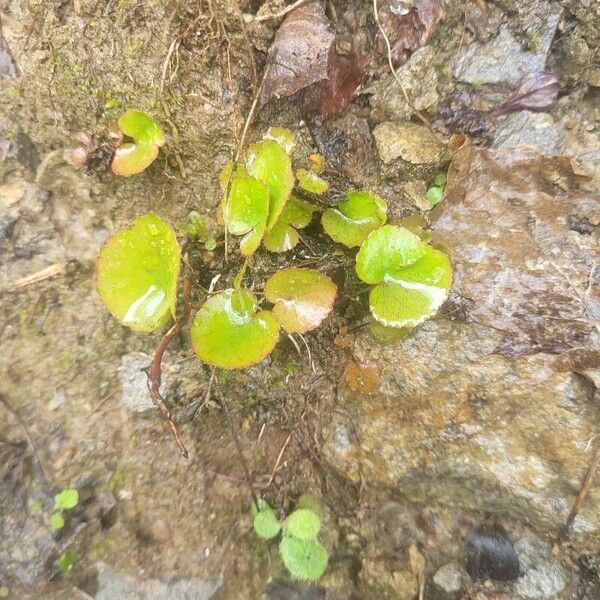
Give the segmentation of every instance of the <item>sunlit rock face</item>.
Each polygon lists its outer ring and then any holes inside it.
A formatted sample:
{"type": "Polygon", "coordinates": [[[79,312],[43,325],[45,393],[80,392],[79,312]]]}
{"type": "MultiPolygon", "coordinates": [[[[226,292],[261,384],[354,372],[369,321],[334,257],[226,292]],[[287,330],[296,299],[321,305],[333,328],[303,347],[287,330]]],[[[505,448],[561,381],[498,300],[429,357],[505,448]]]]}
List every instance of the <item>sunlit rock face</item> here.
{"type": "MultiPolygon", "coordinates": [[[[341,386],[340,403],[346,410],[334,417],[325,451],[327,457],[345,476],[393,489],[411,499],[498,514],[526,523],[548,533],[557,532],[564,523],[588,465],[599,424],[597,389],[600,379],[600,353],[598,319],[600,273],[598,245],[599,199],[586,180],[574,174],[566,158],[543,158],[527,150],[495,151],[475,150],[465,145],[455,150],[446,195],[434,217],[435,240],[447,248],[456,274],[450,298],[437,317],[414,330],[408,338],[381,345],[365,332],[356,340],[355,359],[375,364],[381,370],[381,393],[362,397],[341,386]]],[[[578,540],[600,548],[600,492],[592,490],[574,525],[578,540]]]]}

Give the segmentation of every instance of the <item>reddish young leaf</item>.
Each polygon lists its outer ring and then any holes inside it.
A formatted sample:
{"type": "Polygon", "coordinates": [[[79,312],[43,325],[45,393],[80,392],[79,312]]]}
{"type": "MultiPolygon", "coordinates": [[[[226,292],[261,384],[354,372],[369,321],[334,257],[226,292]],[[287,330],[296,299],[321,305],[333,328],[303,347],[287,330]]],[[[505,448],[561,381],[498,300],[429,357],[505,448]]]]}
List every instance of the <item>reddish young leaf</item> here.
{"type": "Polygon", "coordinates": [[[540,71],[526,74],[520,81],[516,90],[498,107],[491,112],[494,114],[504,114],[515,111],[526,109],[541,109],[549,107],[555,102],[560,88],[560,83],[556,75],[552,72],[540,71]]]}

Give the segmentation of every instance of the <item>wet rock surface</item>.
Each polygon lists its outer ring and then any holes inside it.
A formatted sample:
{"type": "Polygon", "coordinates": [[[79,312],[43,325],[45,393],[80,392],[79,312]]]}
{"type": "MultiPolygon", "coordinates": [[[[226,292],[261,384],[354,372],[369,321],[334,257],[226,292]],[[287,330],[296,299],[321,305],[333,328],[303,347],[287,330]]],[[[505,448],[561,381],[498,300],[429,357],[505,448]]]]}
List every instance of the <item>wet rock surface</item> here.
{"type": "Polygon", "coordinates": [[[385,122],[375,128],[373,134],[381,160],[387,164],[399,158],[405,161],[416,165],[425,164],[436,164],[443,161],[445,154],[445,148],[435,136],[424,126],[408,122],[401,123],[385,122]]]}
{"type": "Polygon", "coordinates": [[[550,115],[542,113],[535,113],[528,111],[521,111],[506,118],[496,131],[492,144],[492,148],[499,149],[507,149],[522,146],[529,146],[545,156],[558,156],[563,154],[565,138],[565,134],[561,125],[555,122],[550,115]]]}

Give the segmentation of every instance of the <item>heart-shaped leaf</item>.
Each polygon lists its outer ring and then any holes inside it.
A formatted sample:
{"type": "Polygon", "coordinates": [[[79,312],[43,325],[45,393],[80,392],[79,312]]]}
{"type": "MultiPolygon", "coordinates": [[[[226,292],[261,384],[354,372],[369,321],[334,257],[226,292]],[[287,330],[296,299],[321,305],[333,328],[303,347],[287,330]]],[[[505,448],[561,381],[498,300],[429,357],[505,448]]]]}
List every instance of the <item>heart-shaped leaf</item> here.
{"type": "Polygon", "coordinates": [[[423,255],[425,246],[417,235],[404,228],[390,225],[386,225],[372,232],[362,245],[356,257],[356,271],[360,279],[367,283],[376,284],[390,278],[394,278],[399,270],[413,263],[423,255]]]}
{"type": "Polygon", "coordinates": [[[318,327],[332,310],[337,290],[335,284],[326,276],[314,270],[299,268],[289,268],[273,275],[266,283],[264,293],[267,300],[274,304],[273,313],[283,328],[290,333],[304,333],[318,327]]]}
{"type": "Polygon", "coordinates": [[[99,295],[109,310],[118,321],[134,330],[149,332],[154,331],[164,326],[171,316],[175,314],[177,280],[180,267],[180,250],[174,230],[169,224],[154,214],[150,213],[136,220],[132,226],[112,236],[100,251],[98,262],[98,279],[97,284],[99,295]]]}
{"type": "Polygon", "coordinates": [[[270,252],[281,252],[289,250],[295,247],[299,240],[299,236],[296,230],[307,226],[310,222],[313,214],[318,208],[308,202],[292,197],[285,206],[279,218],[271,230],[264,235],[263,244],[270,252]]]}
{"type": "Polygon", "coordinates": [[[416,326],[434,315],[446,299],[452,282],[452,270],[448,256],[444,253],[423,243],[424,255],[407,267],[397,270],[392,278],[386,278],[385,282],[378,285],[372,290],[369,299],[371,313],[378,321],[387,326],[399,328],[416,326]]]}
{"type": "Polygon", "coordinates": [[[191,335],[192,343],[199,358],[208,364],[227,369],[244,368],[261,361],[274,349],[279,337],[279,323],[271,312],[260,310],[255,296],[247,289],[225,291],[217,294],[207,300],[197,313],[192,324],[191,335]]]}
{"type": "Polygon", "coordinates": [[[234,235],[241,235],[245,236],[240,243],[240,250],[243,256],[251,255],[259,247],[265,231],[268,216],[269,204],[269,193],[267,187],[259,181],[246,175],[241,171],[237,171],[233,177],[230,188],[229,201],[224,204],[224,218],[228,231],[234,235]]]}
{"type": "Polygon", "coordinates": [[[384,200],[367,192],[355,192],[348,193],[347,198],[337,208],[325,210],[322,217],[322,224],[325,231],[333,240],[348,247],[360,246],[372,231],[385,224],[387,217],[387,205],[384,200]]]}
{"type": "Polygon", "coordinates": [[[303,540],[290,535],[285,535],[281,540],[279,548],[282,559],[286,567],[292,575],[298,579],[308,581],[316,581],[322,576],[326,569],[328,559],[327,552],[323,545],[315,540],[303,540]]]}
{"type": "Polygon", "coordinates": [[[274,140],[266,139],[250,146],[247,153],[246,168],[249,174],[267,186],[269,190],[270,198],[269,215],[267,223],[267,232],[273,227],[281,214],[290,196],[294,183],[294,177],[290,159],[284,148],[274,140]]]}
{"type": "Polygon", "coordinates": [[[315,539],[319,532],[321,527],[321,521],[317,514],[311,510],[307,509],[297,509],[288,517],[285,524],[287,532],[295,537],[306,540],[315,539]]]}
{"type": "Polygon", "coordinates": [[[323,179],[317,174],[314,171],[301,168],[297,170],[296,175],[299,187],[313,194],[320,195],[326,193],[329,188],[329,183],[323,179]]]}
{"type": "Polygon", "coordinates": [[[117,174],[123,176],[130,176],[141,173],[153,162],[158,155],[159,149],[165,142],[165,137],[160,127],[151,116],[141,111],[128,110],[118,120],[119,129],[125,135],[133,139],[133,143],[125,143],[117,148],[111,166],[112,170],[117,174]]]}

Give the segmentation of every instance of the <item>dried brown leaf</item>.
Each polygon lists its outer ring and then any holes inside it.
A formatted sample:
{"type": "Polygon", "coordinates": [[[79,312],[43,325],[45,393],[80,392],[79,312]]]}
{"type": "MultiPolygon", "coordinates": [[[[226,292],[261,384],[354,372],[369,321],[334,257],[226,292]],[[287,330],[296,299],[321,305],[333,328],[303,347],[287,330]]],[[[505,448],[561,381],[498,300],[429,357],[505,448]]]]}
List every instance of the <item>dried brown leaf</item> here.
{"type": "Polygon", "coordinates": [[[361,395],[370,395],[378,391],[381,381],[381,377],[378,369],[374,365],[358,364],[352,361],[347,364],[344,373],[344,379],[348,386],[355,392],[361,395]]]}
{"type": "Polygon", "coordinates": [[[290,96],[303,89],[328,77],[330,56],[334,45],[335,35],[331,28],[321,0],[312,0],[290,12],[283,21],[270,48],[264,75],[258,105],[259,109],[271,99],[290,96]]]}

